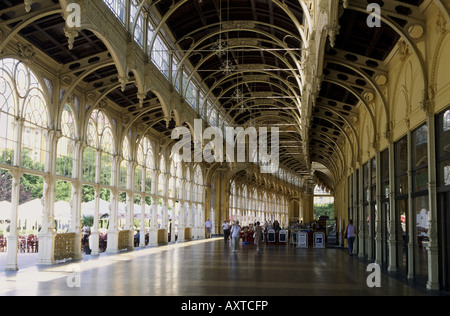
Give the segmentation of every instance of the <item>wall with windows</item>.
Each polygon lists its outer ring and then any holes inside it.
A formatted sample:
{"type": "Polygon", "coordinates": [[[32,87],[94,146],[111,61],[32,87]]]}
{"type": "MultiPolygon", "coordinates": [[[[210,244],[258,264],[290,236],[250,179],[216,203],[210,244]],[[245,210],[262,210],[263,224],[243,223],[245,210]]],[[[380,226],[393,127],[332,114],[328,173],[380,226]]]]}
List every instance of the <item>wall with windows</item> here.
{"type": "MultiPolygon", "coordinates": [[[[442,25],[443,17],[434,5],[429,5],[424,13],[427,17],[426,36],[419,42],[414,42],[415,51],[402,40],[385,61],[385,65],[389,71],[387,84],[379,86],[386,99],[386,105],[379,96],[369,103],[369,109],[363,109],[362,105],[355,127],[360,151],[354,161],[348,160],[347,173],[343,175],[336,189],[336,213],[344,228],[350,218],[357,223],[359,234],[355,252],[360,258],[378,263],[391,271],[395,271],[408,278],[413,279],[431,289],[448,288],[448,235],[450,231],[448,220],[448,198],[445,192],[449,191],[447,143],[446,139],[450,104],[450,78],[443,74],[450,69],[449,60],[442,57],[450,55],[450,34],[442,25]],[[371,124],[370,109],[375,119],[375,124],[371,124]]],[[[350,151],[350,145],[346,143],[346,152],[350,151]]]]}

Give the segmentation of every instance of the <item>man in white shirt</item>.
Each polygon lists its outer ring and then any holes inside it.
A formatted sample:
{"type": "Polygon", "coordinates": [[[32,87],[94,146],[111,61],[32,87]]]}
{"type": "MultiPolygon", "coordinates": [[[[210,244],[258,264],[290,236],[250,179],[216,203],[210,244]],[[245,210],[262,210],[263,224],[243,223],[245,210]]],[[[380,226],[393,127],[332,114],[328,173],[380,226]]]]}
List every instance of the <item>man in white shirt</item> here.
{"type": "Polygon", "coordinates": [[[208,217],[206,223],[205,221],[206,234],[206,238],[211,238],[212,226],[212,224],[209,218],[208,217]]]}
{"type": "Polygon", "coordinates": [[[239,221],[236,221],[234,225],[232,226],[231,231],[231,235],[233,242],[233,252],[237,252],[237,248],[239,244],[240,238],[240,234],[241,228],[239,225],[239,221]]]}

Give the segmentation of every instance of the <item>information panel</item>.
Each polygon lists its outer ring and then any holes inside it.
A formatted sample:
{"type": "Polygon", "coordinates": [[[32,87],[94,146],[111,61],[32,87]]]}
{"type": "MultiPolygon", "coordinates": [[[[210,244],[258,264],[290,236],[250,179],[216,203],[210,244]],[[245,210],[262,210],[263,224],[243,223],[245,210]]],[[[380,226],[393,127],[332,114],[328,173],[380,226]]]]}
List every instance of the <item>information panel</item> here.
{"type": "Polygon", "coordinates": [[[279,242],[281,243],[285,243],[287,240],[287,234],[285,230],[280,230],[279,235],[279,242]]]}
{"type": "Polygon", "coordinates": [[[308,233],[306,232],[298,232],[297,237],[298,242],[297,245],[298,248],[308,248],[308,233]]]}
{"type": "Polygon", "coordinates": [[[267,235],[267,241],[270,242],[275,242],[275,230],[271,229],[269,229],[267,235]]]}
{"type": "Polygon", "coordinates": [[[325,234],[322,232],[315,232],[314,235],[314,248],[325,248],[325,234]]]}

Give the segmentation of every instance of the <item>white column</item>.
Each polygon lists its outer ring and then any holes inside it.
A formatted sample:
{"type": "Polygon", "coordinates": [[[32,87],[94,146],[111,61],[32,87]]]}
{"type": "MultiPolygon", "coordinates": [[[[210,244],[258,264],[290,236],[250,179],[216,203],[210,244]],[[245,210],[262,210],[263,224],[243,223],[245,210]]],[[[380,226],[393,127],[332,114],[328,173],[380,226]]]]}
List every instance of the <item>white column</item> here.
{"type": "Polygon", "coordinates": [[[109,208],[110,209],[109,224],[107,242],[107,246],[106,253],[119,253],[118,244],[118,217],[119,195],[119,188],[118,190],[119,182],[119,174],[121,159],[118,155],[113,157],[112,172],[112,183],[114,187],[111,191],[111,202],[109,208]]]}
{"type": "Polygon", "coordinates": [[[145,227],[145,223],[146,203],[146,198],[145,194],[146,190],[146,167],[142,168],[141,189],[141,209],[140,230],[140,236],[139,247],[141,248],[145,248],[145,238],[146,234],[145,227]]]}
{"type": "Polygon", "coordinates": [[[127,197],[126,203],[127,205],[126,226],[126,230],[129,230],[129,241],[128,250],[134,250],[134,196],[133,192],[134,188],[135,172],[136,163],[130,160],[127,167],[127,187],[128,191],[126,195],[127,197]]]}
{"type": "Polygon", "coordinates": [[[75,246],[74,260],[82,259],[81,250],[81,214],[82,192],[82,187],[81,183],[82,175],[83,151],[85,147],[85,143],[79,141],[75,143],[74,157],[73,160],[74,163],[72,172],[74,180],[72,183],[72,192],[70,204],[71,206],[71,232],[75,233],[75,246]]]}
{"type": "Polygon", "coordinates": [[[44,177],[44,185],[43,204],[44,208],[42,222],[42,227],[39,236],[39,241],[38,264],[50,265],[55,263],[54,256],[54,241],[55,237],[54,220],[54,207],[56,190],[56,167],[57,145],[58,138],[61,136],[61,132],[49,131],[46,136],[46,153],[45,170],[48,175],[44,177]]]}
{"type": "Polygon", "coordinates": [[[169,204],[168,202],[168,219],[169,219],[170,216],[170,221],[168,220],[167,228],[168,234],[170,233],[171,238],[170,243],[175,243],[175,201],[174,199],[170,199],[171,203],[169,204]],[[169,207],[170,205],[171,209],[169,211],[169,207]]]}
{"type": "Polygon", "coordinates": [[[24,122],[23,118],[16,118],[14,126],[17,141],[15,142],[14,151],[14,165],[19,169],[10,171],[12,178],[12,184],[10,218],[10,231],[8,235],[7,244],[16,246],[8,246],[6,268],[5,270],[14,271],[18,270],[17,257],[18,234],[17,233],[18,210],[20,195],[20,179],[22,175],[20,171],[22,152],[21,144],[23,127],[24,122]]]}
{"type": "Polygon", "coordinates": [[[158,205],[158,201],[157,196],[153,195],[151,197],[151,216],[149,234],[149,246],[157,246],[157,234],[158,226],[157,219],[158,205]]]}
{"type": "Polygon", "coordinates": [[[7,252],[7,257],[6,266],[5,270],[10,271],[17,271],[18,269],[17,259],[18,243],[17,225],[18,217],[18,210],[20,194],[20,180],[22,175],[19,171],[10,171],[12,178],[11,206],[10,213],[10,230],[7,239],[7,245],[8,243],[7,252]]]}
{"type": "MultiPolygon", "coordinates": [[[[141,248],[145,248],[145,234],[146,236],[145,227],[145,214],[146,208],[145,197],[145,193],[142,193],[141,196],[141,208],[140,227],[140,234],[139,247],[141,248]]],[[[145,181],[143,185],[145,186],[145,181]]]]}
{"type": "Polygon", "coordinates": [[[152,193],[151,198],[151,208],[149,236],[149,246],[157,246],[157,236],[158,224],[157,220],[158,206],[158,197],[157,197],[159,181],[159,174],[160,172],[156,170],[152,170],[152,182],[151,189],[152,193]]]}
{"type": "Polygon", "coordinates": [[[91,233],[92,235],[91,256],[95,256],[99,255],[99,228],[98,230],[99,222],[100,200],[100,195],[101,189],[99,184],[101,180],[101,152],[97,150],[96,153],[96,166],[95,179],[96,185],[94,186],[95,194],[94,200],[95,202],[93,228],[91,233]]]}
{"type": "Polygon", "coordinates": [[[183,242],[185,241],[185,237],[184,230],[186,226],[185,219],[185,213],[186,185],[186,180],[183,179],[181,182],[181,200],[179,201],[178,210],[179,217],[178,224],[178,235],[177,242],[183,242]]]}
{"type": "Polygon", "coordinates": [[[93,228],[91,232],[92,236],[92,245],[90,245],[91,249],[91,256],[95,256],[99,255],[99,230],[98,228],[99,224],[99,220],[100,198],[100,190],[101,190],[99,185],[95,185],[97,186],[94,186],[95,194],[95,204],[94,213],[93,228]]]}
{"type": "Polygon", "coordinates": [[[128,250],[133,250],[134,248],[134,225],[133,221],[134,217],[134,196],[131,192],[127,192],[126,195],[126,223],[125,230],[129,230],[129,241],[128,250]]]}
{"type": "Polygon", "coordinates": [[[192,223],[191,221],[192,233],[192,239],[198,239],[198,223],[197,225],[198,220],[196,208],[196,203],[192,202],[191,205],[191,217],[192,223]]]}

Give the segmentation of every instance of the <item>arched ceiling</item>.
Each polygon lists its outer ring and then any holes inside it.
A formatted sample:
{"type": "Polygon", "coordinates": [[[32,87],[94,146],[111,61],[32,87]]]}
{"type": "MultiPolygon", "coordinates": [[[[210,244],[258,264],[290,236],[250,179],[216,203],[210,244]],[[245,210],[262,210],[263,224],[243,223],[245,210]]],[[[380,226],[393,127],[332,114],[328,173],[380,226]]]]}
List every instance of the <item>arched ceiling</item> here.
{"type": "Polygon", "coordinates": [[[224,113],[231,117],[235,126],[244,126],[264,127],[277,126],[280,130],[280,163],[289,169],[301,175],[309,175],[308,167],[305,162],[300,133],[301,123],[300,110],[301,106],[300,75],[299,68],[303,44],[300,33],[292,19],[292,15],[298,21],[303,22],[304,13],[298,0],[275,1],[257,0],[195,0],[186,2],[175,9],[173,3],[178,5],[181,1],[161,1],[156,4],[156,8],[168,27],[187,63],[195,69],[200,79],[209,90],[209,96],[213,97],[221,104],[224,113]],[[237,91],[241,92],[241,98],[236,97],[237,91]]]}
{"type": "MultiPolygon", "coordinates": [[[[161,0],[146,2],[146,7],[156,11],[165,26],[170,32],[179,53],[185,56],[183,60],[195,73],[236,126],[278,126],[280,130],[280,163],[299,175],[312,176],[311,163],[329,168],[327,173],[321,168],[313,175],[323,184],[332,189],[336,176],[341,175],[345,166],[359,154],[355,145],[351,158],[341,151],[345,141],[352,143],[359,137],[352,129],[359,111],[369,111],[363,101],[371,96],[377,97],[377,87],[382,86],[387,74],[384,62],[401,37],[411,40],[411,26],[422,25],[421,0],[374,0],[369,2],[379,4],[383,11],[383,21],[380,27],[368,27],[367,22],[367,0],[351,0],[339,1],[339,31],[333,46],[328,41],[325,46],[323,71],[308,126],[303,126],[302,100],[306,99],[301,88],[306,79],[300,71],[305,37],[304,24],[308,17],[303,9],[314,6],[314,0],[161,0]],[[305,144],[302,134],[310,136],[305,144]],[[235,97],[238,89],[242,97],[235,97]]],[[[151,91],[142,99],[134,82],[133,72],[128,74],[129,80],[123,90],[119,81],[118,72],[104,43],[92,32],[83,29],[75,40],[73,49],[69,49],[64,31],[65,21],[59,12],[36,20],[20,30],[19,35],[61,65],[60,71],[71,81],[80,79],[78,86],[86,91],[106,96],[118,114],[128,116],[131,123],[144,124],[163,137],[168,137],[175,124],[173,119],[167,124],[158,98],[151,91]]],[[[3,28],[13,28],[30,14],[61,8],[57,0],[33,0],[30,12],[26,12],[23,1],[2,0],[0,4],[0,20],[3,28]]]]}

